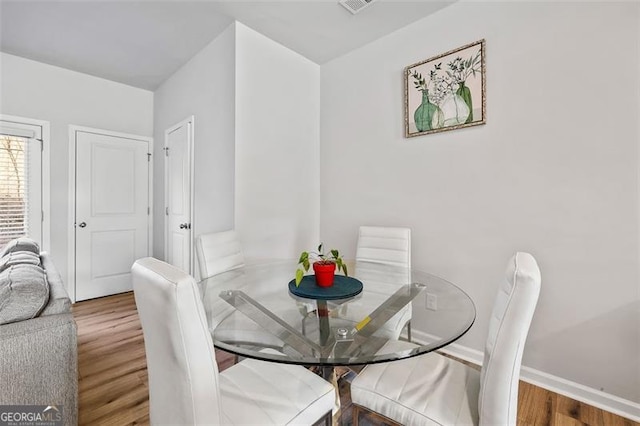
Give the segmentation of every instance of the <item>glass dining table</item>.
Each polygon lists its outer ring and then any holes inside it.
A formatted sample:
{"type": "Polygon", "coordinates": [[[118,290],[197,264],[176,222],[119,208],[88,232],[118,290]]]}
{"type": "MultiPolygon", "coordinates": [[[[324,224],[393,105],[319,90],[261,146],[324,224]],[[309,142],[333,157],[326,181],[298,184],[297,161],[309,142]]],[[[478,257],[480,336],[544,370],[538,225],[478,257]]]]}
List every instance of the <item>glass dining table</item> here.
{"type": "Polygon", "coordinates": [[[466,293],[450,282],[425,272],[405,268],[366,262],[350,263],[349,280],[362,284],[362,289],[358,294],[344,298],[300,297],[289,291],[289,283],[294,279],[297,263],[293,260],[260,263],[226,272],[203,280],[199,284],[208,323],[214,344],[217,348],[245,357],[268,361],[320,367],[326,379],[335,366],[350,366],[394,361],[429,352],[448,345],[463,336],[474,323],[476,313],[474,303],[466,293]],[[411,345],[398,344],[411,339],[411,345]]]}

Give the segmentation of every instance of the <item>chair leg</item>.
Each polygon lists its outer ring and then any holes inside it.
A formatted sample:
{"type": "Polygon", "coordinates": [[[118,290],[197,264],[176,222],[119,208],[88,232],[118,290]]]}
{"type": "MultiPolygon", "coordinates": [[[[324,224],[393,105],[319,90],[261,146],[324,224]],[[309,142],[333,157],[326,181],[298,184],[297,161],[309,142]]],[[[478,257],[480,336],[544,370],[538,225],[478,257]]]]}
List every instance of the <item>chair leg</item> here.
{"type": "Polygon", "coordinates": [[[352,425],[354,426],[358,426],[359,424],[359,406],[355,404],[353,404],[352,407],[352,425]]]}
{"type": "Polygon", "coordinates": [[[369,408],[360,406],[356,404],[352,404],[352,420],[353,426],[358,426],[359,418],[362,410],[368,418],[373,417],[377,422],[381,422],[389,426],[406,426],[378,413],[370,410],[369,408]]]}
{"type": "Polygon", "coordinates": [[[407,333],[408,341],[411,342],[412,342],[412,335],[411,330],[412,332],[411,325],[411,321],[408,321],[407,324],[407,333]]]}
{"type": "Polygon", "coordinates": [[[314,426],[332,426],[332,410],[330,410],[319,419],[318,420],[318,421],[314,423],[314,426]]]}

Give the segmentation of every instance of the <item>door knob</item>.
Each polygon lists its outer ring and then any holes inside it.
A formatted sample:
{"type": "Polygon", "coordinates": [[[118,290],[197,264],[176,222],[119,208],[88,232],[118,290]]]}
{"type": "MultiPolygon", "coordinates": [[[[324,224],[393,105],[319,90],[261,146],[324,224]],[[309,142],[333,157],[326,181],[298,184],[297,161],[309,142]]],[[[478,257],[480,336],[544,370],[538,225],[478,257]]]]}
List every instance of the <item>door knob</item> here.
{"type": "Polygon", "coordinates": [[[77,225],[81,228],[83,228],[87,226],[86,222],[81,222],[81,223],[77,225]]]}
{"type": "Polygon", "coordinates": [[[179,228],[182,229],[190,229],[191,227],[189,223],[183,223],[179,225],[179,228]]]}

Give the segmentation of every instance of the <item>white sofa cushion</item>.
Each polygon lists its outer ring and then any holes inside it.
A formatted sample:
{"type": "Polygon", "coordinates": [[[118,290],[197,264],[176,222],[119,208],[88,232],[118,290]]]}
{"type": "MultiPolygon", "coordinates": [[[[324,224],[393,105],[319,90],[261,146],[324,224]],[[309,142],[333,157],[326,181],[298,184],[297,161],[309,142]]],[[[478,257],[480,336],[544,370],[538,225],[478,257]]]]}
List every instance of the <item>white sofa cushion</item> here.
{"type": "Polygon", "coordinates": [[[30,251],[36,254],[39,254],[40,250],[38,243],[34,240],[27,237],[21,237],[12,240],[5,246],[0,255],[1,258],[6,255],[15,251],[30,251]]]}
{"type": "Polygon", "coordinates": [[[45,272],[41,267],[31,264],[16,264],[6,269],[0,273],[0,324],[6,324],[33,318],[38,315],[47,303],[49,296],[49,287],[45,272]]]}
{"type": "Polygon", "coordinates": [[[41,261],[39,255],[30,251],[12,251],[4,256],[0,257],[0,272],[1,272],[10,267],[17,264],[24,264],[41,265],[41,261]]]}

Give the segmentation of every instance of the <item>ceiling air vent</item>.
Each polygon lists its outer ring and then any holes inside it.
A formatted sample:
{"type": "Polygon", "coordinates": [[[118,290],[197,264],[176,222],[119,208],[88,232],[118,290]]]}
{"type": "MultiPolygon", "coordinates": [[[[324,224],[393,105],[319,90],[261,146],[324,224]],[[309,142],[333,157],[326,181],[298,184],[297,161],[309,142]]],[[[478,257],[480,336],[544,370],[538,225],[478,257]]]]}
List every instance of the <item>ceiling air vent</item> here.
{"type": "Polygon", "coordinates": [[[359,12],[363,9],[368,6],[377,0],[341,0],[338,2],[353,14],[355,14],[359,12]]]}

